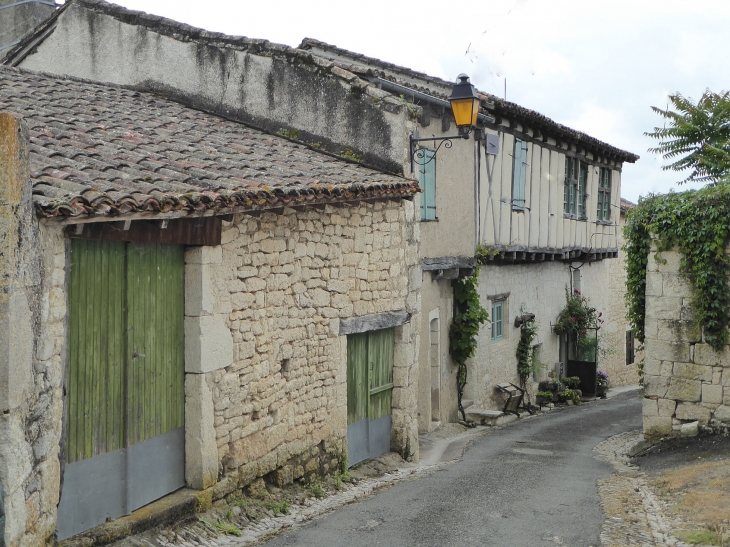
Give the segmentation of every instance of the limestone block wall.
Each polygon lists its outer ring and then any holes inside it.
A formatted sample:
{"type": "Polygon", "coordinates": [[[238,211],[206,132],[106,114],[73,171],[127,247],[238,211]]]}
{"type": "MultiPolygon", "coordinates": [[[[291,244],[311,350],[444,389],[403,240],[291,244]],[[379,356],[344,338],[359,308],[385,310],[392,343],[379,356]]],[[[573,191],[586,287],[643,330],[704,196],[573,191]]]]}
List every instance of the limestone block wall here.
{"type": "Polygon", "coordinates": [[[0,114],[0,481],[4,485],[5,543],[8,547],[45,544],[55,531],[55,515],[60,483],[59,457],[62,417],[62,344],[66,309],[64,244],[60,230],[39,225],[35,220],[31,198],[31,188],[27,165],[27,131],[23,123],[8,114],[0,114]]]}
{"type": "Polygon", "coordinates": [[[691,307],[692,290],[688,281],[679,273],[680,253],[673,251],[661,253],[662,262],[655,261],[656,248],[652,247],[647,266],[645,336],[644,394],[643,411],[644,436],[649,439],[680,435],[683,427],[693,429],[692,422],[696,422],[699,428],[730,423],[730,353],[726,348],[721,352],[716,352],[703,340],[701,329],[695,324],[691,307]]]}
{"type": "MultiPolygon", "coordinates": [[[[211,348],[230,344],[230,354],[199,370],[204,382],[189,369],[187,390],[195,380],[198,391],[210,397],[212,410],[208,423],[201,412],[203,427],[212,427],[216,448],[215,463],[223,490],[239,487],[262,475],[282,484],[312,473],[333,471],[345,449],[347,424],[346,375],[346,336],[339,336],[340,319],[404,310],[411,314],[410,322],[396,329],[394,376],[392,448],[412,460],[418,457],[416,403],[418,347],[420,316],[420,266],[418,260],[419,225],[415,223],[413,202],[389,202],[311,211],[285,210],[283,214],[265,213],[258,217],[236,215],[232,223],[224,223],[220,253],[201,268],[202,294],[208,326],[192,315],[200,311],[186,305],[186,321],[200,325],[201,347],[209,339],[211,348]]],[[[188,258],[186,277],[190,281],[193,261],[188,258]]]]}

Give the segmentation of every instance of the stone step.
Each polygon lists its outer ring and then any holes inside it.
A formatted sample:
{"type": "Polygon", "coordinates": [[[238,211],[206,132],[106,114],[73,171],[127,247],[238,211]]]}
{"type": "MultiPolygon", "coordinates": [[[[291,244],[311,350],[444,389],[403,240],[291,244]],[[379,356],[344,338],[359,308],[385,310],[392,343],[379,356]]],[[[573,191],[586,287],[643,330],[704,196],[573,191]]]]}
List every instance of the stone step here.
{"type": "Polygon", "coordinates": [[[473,407],[466,411],[466,419],[481,425],[488,425],[492,426],[501,425],[500,420],[504,422],[503,418],[506,417],[504,413],[500,411],[484,409],[473,407]]]}
{"type": "Polygon", "coordinates": [[[473,406],[474,402],[473,400],[466,400],[462,399],[462,405],[465,410],[470,407],[473,406]]]}

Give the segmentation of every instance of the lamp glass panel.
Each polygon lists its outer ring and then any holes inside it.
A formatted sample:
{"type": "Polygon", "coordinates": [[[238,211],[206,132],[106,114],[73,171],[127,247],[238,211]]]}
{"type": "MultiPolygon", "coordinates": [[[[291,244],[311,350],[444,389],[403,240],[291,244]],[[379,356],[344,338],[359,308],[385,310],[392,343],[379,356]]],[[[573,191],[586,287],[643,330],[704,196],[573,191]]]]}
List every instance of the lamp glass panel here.
{"type": "Polygon", "coordinates": [[[472,104],[477,102],[470,98],[465,99],[458,99],[450,101],[455,120],[456,126],[461,127],[475,125],[475,120],[471,119],[477,117],[472,114],[476,111],[474,105],[472,104]]]}

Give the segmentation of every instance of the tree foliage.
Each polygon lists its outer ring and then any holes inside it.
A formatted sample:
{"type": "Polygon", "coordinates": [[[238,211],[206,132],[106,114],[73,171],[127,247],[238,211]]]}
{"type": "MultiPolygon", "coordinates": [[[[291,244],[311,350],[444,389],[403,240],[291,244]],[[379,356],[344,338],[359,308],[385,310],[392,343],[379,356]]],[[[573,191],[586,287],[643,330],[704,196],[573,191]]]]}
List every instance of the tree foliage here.
{"type": "Polygon", "coordinates": [[[663,158],[672,162],[662,167],[663,170],[684,171],[689,170],[689,176],[677,183],[696,182],[706,182],[715,185],[730,176],[730,92],[714,93],[707,89],[695,105],[691,98],[687,98],[678,93],[668,96],[673,109],[667,108],[650,107],[665,120],[665,125],[644,134],[659,141],[658,146],[649,149],[649,152],[662,154],[663,158]]]}

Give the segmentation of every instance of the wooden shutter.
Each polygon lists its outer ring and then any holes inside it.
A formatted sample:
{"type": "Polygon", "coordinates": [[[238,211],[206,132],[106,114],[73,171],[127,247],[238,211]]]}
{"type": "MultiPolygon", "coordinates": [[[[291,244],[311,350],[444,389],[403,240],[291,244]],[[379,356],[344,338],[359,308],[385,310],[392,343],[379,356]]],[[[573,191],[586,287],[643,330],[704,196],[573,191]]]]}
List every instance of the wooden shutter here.
{"type": "Polygon", "coordinates": [[[420,162],[428,162],[423,165],[418,165],[419,180],[419,184],[424,193],[421,196],[421,220],[436,220],[436,200],[435,195],[436,191],[435,172],[436,163],[435,158],[435,152],[427,149],[420,149],[424,154],[423,159],[419,159],[420,162]]]}
{"type": "Polygon", "coordinates": [[[527,158],[527,142],[515,138],[515,140],[513,179],[512,198],[512,207],[515,209],[524,209],[525,205],[525,192],[526,180],[527,158]]]}

